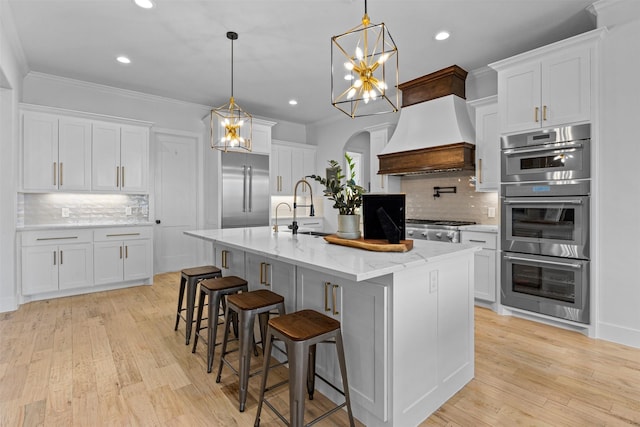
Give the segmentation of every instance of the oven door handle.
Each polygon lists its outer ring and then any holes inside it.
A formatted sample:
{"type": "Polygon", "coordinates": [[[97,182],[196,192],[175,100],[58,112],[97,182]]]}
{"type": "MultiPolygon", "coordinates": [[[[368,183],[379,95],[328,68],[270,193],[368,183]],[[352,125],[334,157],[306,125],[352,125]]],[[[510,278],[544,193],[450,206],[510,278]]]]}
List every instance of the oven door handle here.
{"type": "Polygon", "coordinates": [[[544,204],[571,204],[580,205],[583,203],[582,200],[575,200],[565,199],[561,200],[547,199],[541,199],[535,198],[535,200],[504,200],[504,205],[517,204],[537,204],[535,205],[544,204]]]}
{"type": "Polygon", "coordinates": [[[561,146],[553,146],[551,145],[533,148],[515,149],[509,149],[502,151],[506,155],[528,153],[547,151],[552,151],[556,154],[572,151],[575,151],[576,148],[582,148],[583,144],[582,143],[568,142],[570,143],[565,143],[561,146]]]}
{"type": "Polygon", "coordinates": [[[578,263],[569,263],[553,261],[543,261],[535,259],[531,259],[522,257],[517,257],[508,255],[504,255],[504,259],[509,260],[535,262],[544,264],[555,265],[574,268],[578,269],[582,267],[582,264],[578,263]]]}

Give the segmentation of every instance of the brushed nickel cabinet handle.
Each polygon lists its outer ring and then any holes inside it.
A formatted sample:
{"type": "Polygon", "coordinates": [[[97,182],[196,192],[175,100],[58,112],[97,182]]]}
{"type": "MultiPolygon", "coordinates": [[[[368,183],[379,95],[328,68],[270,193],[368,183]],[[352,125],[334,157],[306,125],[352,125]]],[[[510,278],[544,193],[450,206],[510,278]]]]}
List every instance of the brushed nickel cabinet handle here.
{"type": "Polygon", "coordinates": [[[328,301],[328,290],[331,285],[331,283],[329,282],[324,282],[324,300],[325,310],[326,312],[331,311],[328,301]]]}
{"type": "Polygon", "coordinates": [[[110,234],[106,234],[106,237],[126,236],[137,236],[141,234],[138,232],[134,232],[136,233],[120,233],[110,234]]]}
{"type": "Polygon", "coordinates": [[[264,276],[264,267],[265,263],[263,262],[260,263],[259,276],[259,282],[260,284],[264,284],[265,283],[264,276]]]}
{"type": "Polygon", "coordinates": [[[534,119],[536,123],[539,122],[538,118],[539,108],[540,107],[535,107],[534,119]]]}
{"type": "Polygon", "coordinates": [[[545,104],[543,107],[543,120],[546,121],[547,119],[547,107],[545,104]]]}
{"type": "Polygon", "coordinates": [[[227,255],[228,251],[224,250],[223,249],[221,253],[222,259],[222,267],[226,269],[228,269],[229,268],[227,262],[227,255]]]}
{"type": "Polygon", "coordinates": [[[119,166],[116,166],[116,187],[120,187],[119,180],[120,174],[120,170],[119,166]]]}
{"type": "Polygon", "coordinates": [[[59,169],[59,185],[62,186],[63,186],[63,164],[64,163],[60,162],[59,169]]]}
{"type": "Polygon", "coordinates": [[[125,246],[125,258],[128,258],[128,246],[129,245],[125,246]]]}
{"type": "Polygon", "coordinates": [[[53,162],[53,185],[56,186],[57,184],[57,162],[53,162]]]}
{"type": "Polygon", "coordinates": [[[53,251],[53,265],[57,265],[56,256],[56,251],[53,251]]]}
{"type": "Polygon", "coordinates": [[[121,182],[121,187],[124,188],[125,186],[125,167],[123,166],[121,166],[121,175],[122,173],[121,182]]]}
{"type": "Polygon", "coordinates": [[[121,245],[119,248],[119,258],[122,259],[123,257],[123,249],[121,245]]]}
{"type": "Polygon", "coordinates": [[[483,183],[482,176],[482,161],[481,157],[478,161],[479,165],[478,166],[478,175],[479,183],[481,184],[483,183]]]}
{"type": "Polygon", "coordinates": [[[64,264],[63,263],[63,252],[64,251],[60,250],[60,265],[64,264]]]}
{"type": "Polygon", "coordinates": [[[271,266],[269,263],[264,263],[265,267],[264,266],[265,274],[265,283],[264,281],[265,286],[270,287],[271,285],[269,278],[269,274],[270,274],[269,270],[271,266]]]}
{"type": "Polygon", "coordinates": [[[337,290],[339,286],[340,285],[333,285],[332,296],[333,310],[333,314],[336,315],[340,314],[338,310],[337,309],[337,290]]]}

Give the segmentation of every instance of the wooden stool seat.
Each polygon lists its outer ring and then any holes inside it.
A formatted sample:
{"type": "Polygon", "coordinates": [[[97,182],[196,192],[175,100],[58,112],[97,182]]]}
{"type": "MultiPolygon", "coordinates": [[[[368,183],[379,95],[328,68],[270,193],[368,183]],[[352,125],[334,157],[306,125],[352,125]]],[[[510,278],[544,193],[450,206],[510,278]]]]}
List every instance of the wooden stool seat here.
{"type": "Polygon", "coordinates": [[[284,299],[282,296],[267,290],[258,290],[250,292],[244,294],[230,295],[227,298],[227,302],[235,305],[239,310],[252,310],[259,309],[264,307],[281,303],[284,303],[284,299]]]}
{"type": "Polygon", "coordinates": [[[210,373],[212,369],[216,343],[218,321],[221,306],[226,311],[226,305],[224,301],[224,296],[236,294],[239,292],[248,292],[248,282],[242,278],[235,276],[227,276],[203,280],[200,283],[200,297],[199,301],[193,348],[192,353],[196,352],[199,337],[203,338],[199,332],[203,329],[207,329],[207,335],[206,339],[207,349],[207,372],[210,373]],[[208,304],[207,327],[201,327],[205,297],[208,297],[208,304]]]}
{"type": "Polygon", "coordinates": [[[224,363],[231,368],[239,377],[239,411],[244,412],[247,395],[249,378],[254,374],[250,373],[251,350],[254,346],[254,332],[255,316],[259,318],[261,341],[264,345],[269,317],[272,310],[277,310],[280,315],[285,315],[284,297],[268,290],[257,290],[226,296],[226,302],[224,335],[218,373],[216,383],[220,382],[224,363]],[[226,360],[227,350],[227,344],[229,340],[229,328],[230,320],[234,314],[237,315],[239,326],[239,334],[238,338],[239,344],[239,365],[237,370],[226,360]]]}
{"type": "Polygon", "coordinates": [[[194,320],[195,302],[197,286],[199,282],[203,280],[222,276],[222,271],[217,267],[208,265],[189,268],[181,270],[181,276],[179,294],[176,318],[174,330],[178,329],[179,322],[181,317],[185,320],[186,324],[185,338],[185,345],[189,345],[192,327],[194,320]],[[187,307],[183,308],[183,301],[186,288],[187,297],[186,306],[187,307]],[[182,317],[182,312],[186,312],[184,317],[182,317]]]}
{"type": "Polygon", "coordinates": [[[278,331],[288,338],[294,341],[304,341],[312,338],[335,330],[340,328],[340,322],[334,319],[313,310],[303,310],[275,318],[269,320],[269,326],[278,331]]]}
{"type": "MultiPolygon", "coordinates": [[[[289,416],[288,427],[304,427],[305,387],[311,401],[315,388],[315,368],[316,344],[329,343],[336,345],[338,360],[344,389],[342,393],[334,384],[327,384],[345,396],[345,402],[330,409],[305,425],[312,425],[346,406],[351,427],[355,426],[351,408],[348,382],[340,322],[321,313],[311,310],[302,310],[275,318],[269,320],[264,349],[263,375],[254,427],[260,427],[260,417],[263,403],[270,408],[281,420],[285,421],[284,417],[265,397],[265,393],[278,387],[284,383],[277,384],[267,389],[266,385],[270,366],[269,362],[274,339],[282,340],[286,346],[289,368],[289,416]]],[[[326,382],[323,378],[317,377],[326,382]]]]}

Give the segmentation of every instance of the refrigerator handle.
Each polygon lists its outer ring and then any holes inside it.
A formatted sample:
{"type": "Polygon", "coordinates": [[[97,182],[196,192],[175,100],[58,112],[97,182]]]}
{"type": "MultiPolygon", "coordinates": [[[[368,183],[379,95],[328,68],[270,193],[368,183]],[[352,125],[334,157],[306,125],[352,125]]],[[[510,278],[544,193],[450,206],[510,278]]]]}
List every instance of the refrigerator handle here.
{"type": "Polygon", "coordinates": [[[242,212],[246,212],[247,199],[246,194],[247,196],[247,166],[243,164],[243,199],[242,204],[243,202],[242,212]]]}
{"type": "Polygon", "coordinates": [[[248,212],[252,212],[252,189],[253,179],[252,166],[248,166],[248,179],[249,183],[248,198],[247,196],[248,202],[248,212]]]}

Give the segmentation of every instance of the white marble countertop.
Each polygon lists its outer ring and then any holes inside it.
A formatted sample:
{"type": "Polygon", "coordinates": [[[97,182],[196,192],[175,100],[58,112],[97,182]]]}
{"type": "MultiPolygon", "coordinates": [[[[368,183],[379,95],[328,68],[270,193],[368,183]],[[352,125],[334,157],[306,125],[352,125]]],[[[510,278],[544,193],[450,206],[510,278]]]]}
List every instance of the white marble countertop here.
{"type": "Polygon", "coordinates": [[[461,226],[460,229],[462,231],[476,231],[480,232],[497,233],[498,231],[498,225],[497,225],[472,224],[474,225],[461,226]]]}
{"type": "Polygon", "coordinates": [[[39,225],[17,226],[15,231],[29,231],[52,230],[81,229],[109,228],[122,227],[133,227],[150,226],[155,225],[151,222],[142,222],[138,223],[111,223],[107,224],[103,223],[99,224],[59,224],[39,225]]]}
{"type": "Polygon", "coordinates": [[[252,228],[218,229],[185,231],[185,234],[209,241],[218,243],[299,266],[306,267],[356,281],[362,281],[382,276],[444,258],[458,256],[465,252],[473,252],[481,249],[472,245],[415,240],[413,250],[406,252],[377,252],[330,244],[321,237],[300,234],[296,235],[283,232],[273,232],[270,227],[256,227],[252,228]]]}

